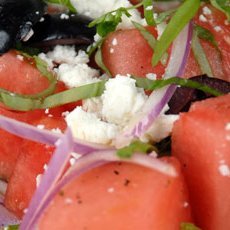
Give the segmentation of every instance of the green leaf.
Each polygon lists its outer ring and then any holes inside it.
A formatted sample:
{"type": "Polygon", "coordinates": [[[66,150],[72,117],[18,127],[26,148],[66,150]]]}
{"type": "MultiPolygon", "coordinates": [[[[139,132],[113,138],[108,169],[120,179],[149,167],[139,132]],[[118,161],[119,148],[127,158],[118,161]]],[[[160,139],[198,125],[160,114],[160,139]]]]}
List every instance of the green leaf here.
{"type": "Polygon", "coordinates": [[[89,84],[74,88],[55,94],[49,96],[43,99],[44,98],[37,99],[31,98],[27,98],[26,96],[15,94],[3,92],[0,93],[0,101],[4,103],[7,106],[15,110],[22,111],[27,111],[37,109],[43,109],[50,108],[77,101],[89,98],[101,96],[104,91],[105,81],[100,81],[98,82],[89,84]]]}
{"type": "Polygon", "coordinates": [[[77,13],[76,9],[75,9],[70,0],[44,0],[44,2],[52,4],[57,4],[62,5],[68,8],[71,12],[76,13],[77,13]]]}
{"type": "Polygon", "coordinates": [[[112,75],[109,70],[105,65],[103,61],[102,53],[101,48],[99,48],[96,53],[95,56],[95,61],[99,67],[103,70],[104,70],[104,71],[108,76],[112,76],[112,75]]]}
{"type": "Polygon", "coordinates": [[[195,58],[197,61],[199,65],[202,72],[202,73],[206,74],[211,77],[213,76],[213,73],[210,65],[204,50],[201,44],[200,43],[198,36],[196,31],[194,31],[192,39],[192,48],[195,58]]]}
{"type": "Polygon", "coordinates": [[[225,13],[228,18],[229,21],[230,19],[230,0],[210,0],[211,4],[218,9],[225,13]]]}
{"type": "Polygon", "coordinates": [[[153,0],[143,0],[144,16],[146,21],[148,25],[154,26],[156,25],[153,14],[153,0]]]}
{"type": "Polygon", "coordinates": [[[209,42],[213,45],[218,49],[218,46],[216,41],[212,33],[207,29],[203,27],[196,24],[194,27],[194,28],[196,32],[198,37],[201,39],[205,40],[209,42]]]}
{"type": "Polygon", "coordinates": [[[195,224],[189,223],[181,223],[181,225],[180,230],[201,230],[201,229],[194,225],[195,224]]]}
{"type": "Polygon", "coordinates": [[[137,86],[146,90],[154,90],[162,88],[168,85],[174,84],[175,85],[183,86],[200,90],[206,93],[208,93],[215,96],[219,96],[223,94],[217,90],[212,88],[208,86],[192,80],[179,78],[180,77],[174,77],[166,79],[158,80],[151,80],[146,78],[134,77],[132,77],[136,80],[136,84],[137,86]]]}
{"type": "Polygon", "coordinates": [[[162,55],[166,52],[170,45],[179,34],[182,30],[187,24],[194,16],[199,8],[200,4],[200,0],[186,0],[177,10],[171,19],[165,30],[160,38],[156,43],[155,51],[153,57],[152,61],[152,65],[155,66],[161,59],[162,55]]]}
{"type": "Polygon", "coordinates": [[[108,33],[115,31],[117,26],[122,20],[122,16],[125,15],[128,17],[131,17],[131,14],[128,12],[129,8],[128,8],[121,7],[116,10],[109,12],[105,14],[91,22],[88,26],[91,27],[96,26],[97,30],[97,32],[101,37],[105,37],[108,33]]]}
{"type": "Polygon", "coordinates": [[[18,230],[19,229],[19,225],[11,225],[4,227],[3,230],[18,230]]]}
{"type": "Polygon", "coordinates": [[[155,37],[148,31],[145,27],[138,23],[133,21],[134,22],[132,22],[135,27],[135,29],[136,27],[148,43],[153,50],[154,50],[155,45],[156,41],[155,37]]]}
{"type": "Polygon", "coordinates": [[[122,158],[130,158],[135,152],[148,153],[154,150],[155,150],[154,146],[151,145],[151,144],[140,142],[142,141],[135,141],[133,142],[128,146],[117,150],[117,155],[122,158]]]}

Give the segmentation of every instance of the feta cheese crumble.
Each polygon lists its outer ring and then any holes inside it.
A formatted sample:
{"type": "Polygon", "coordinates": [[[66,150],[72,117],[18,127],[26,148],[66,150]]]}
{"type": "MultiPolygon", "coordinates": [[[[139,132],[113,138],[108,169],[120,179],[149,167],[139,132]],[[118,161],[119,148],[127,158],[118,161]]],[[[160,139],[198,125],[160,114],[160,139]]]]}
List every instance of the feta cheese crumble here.
{"type": "Polygon", "coordinates": [[[221,164],[218,169],[220,174],[223,176],[225,176],[230,177],[230,166],[229,166],[226,164],[221,164]]]}
{"type": "Polygon", "coordinates": [[[110,144],[112,140],[117,135],[119,130],[117,126],[113,124],[107,123],[101,120],[93,113],[86,112],[81,108],[83,107],[76,107],[73,111],[68,114],[65,119],[66,119],[67,124],[71,127],[74,137],[96,143],[106,144],[110,144]]]}

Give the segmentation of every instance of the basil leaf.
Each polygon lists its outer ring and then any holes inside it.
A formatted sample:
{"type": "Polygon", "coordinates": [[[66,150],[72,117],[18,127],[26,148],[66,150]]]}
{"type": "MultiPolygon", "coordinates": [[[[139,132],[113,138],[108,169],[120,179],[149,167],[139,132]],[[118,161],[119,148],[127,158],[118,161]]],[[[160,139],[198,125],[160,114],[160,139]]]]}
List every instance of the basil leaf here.
{"type": "Polygon", "coordinates": [[[218,46],[216,41],[212,33],[207,29],[203,27],[196,24],[194,27],[194,28],[196,32],[198,37],[209,42],[213,45],[218,49],[218,46]]]}
{"type": "Polygon", "coordinates": [[[209,76],[213,76],[213,73],[210,65],[204,50],[201,44],[200,43],[198,36],[196,31],[194,31],[192,39],[192,48],[195,58],[197,61],[199,65],[202,72],[203,73],[208,75],[209,76]]]}
{"type": "Polygon", "coordinates": [[[161,59],[162,55],[166,52],[170,45],[178,35],[185,26],[194,16],[199,8],[200,4],[200,0],[186,0],[177,10],[171,19],[165,30],[160,38],[156,43],[155,51],[153,56],[152,63],[153,66],[157,65],[157,64],[161,59]]]}
{"type": "Polygon", "coordinates": [[[135,29],[136,27],[148,43],[153,50],[154,50],[155,45],[156,41],[155,37],[148,31],[145,27],[138,23],[133,21],[134,22],[132,22],[135,27],[135,29]]]}
{"type": "Polygon", "coordinates": [[[7,106],[15,110],[22,111],[27,111],[37,109],[43,109],[50,108],[77,101],[93,97],[96,97],[101,96],[104,91],[104,89],[105,81],[100,81],[98,82],[89,84],[74,88],[55,94],[49,96],[44,99],[36,99],[24,97],[21,95],[11,94],[3,92],[0,93],[0,101],[4,103],[7,106]]]}
{"type": "Polygon", "coordinates": [[[156,150],[155,147],[150,144],[141,142],[142,141],[134,141],[128,146],[117,150],[117,155],[122,158],[129,158],[136,152],[146,153],[150,153],[152,151],[156,150]]]}
{"type": "Polygon", "coordinates": [[[3,230],[18,230],[19,229],[19,225],[11,225],[4,227],[3,230]]]}
{"type": "Polygon", "coordinates": [[[136,84],[137,86],[146,90],[154,90],[162,88],[168,85],[174,84],[176,85],[183,86],[191,88],[198,89],[206,93],[208,93],[215,96],[219,96],[223,94],[217,90],[195,81],[187,79],[180,78],[178,77],[174,77],[166,79],[158,80],[151,80],[146,78],[134,77],[132,77],[136,80],[136,84]]]}
{"type": "Polygon", "coordinates": [[[76,9],[74,7],[71,2],[71,0],[44,0],[44,2],[52,4],[57,4],[62,5],[68,8],[71,12],[76,13],[77,13],[76,9]]]}
{"type": "Polygon", "coordinates": [[[181,225],[180,230],[201,230],[201,229],[194,225],[195,224],[189,223],[181,223],[181,225]]]}
{"type": "Polygon", "coordinates": [[[225,13],[228,18],[229,21],[230,19],[230,0],[210,0],[211,4],[218,9],[225,13]]]}
{"type": "Polygon", "coordinates": [[[104,71],[108,76],[112,76],[112,75],[109,70],[105,65],[103,61],[102,53],[101,48],[99,48],[96,53],[95,57],[95,61],[99,67],[103,70],[104,70],[104,71]]]}
{"type": "Polygon", "coordinates": [[[146,21],[148,25],[154,26],[156,25],[153,14],[153,0],[143,0],[144,16],[146,21]]]}
{"type": "Polygon", "coordinates": [[[91,22],[91,23],[87,26],[92,27],[96,26],[97,30],[97,32],[101,37],[105,37],[108,33],[115,31],[117,26],[122,20],[122,16],[125,15],[128,17],[131,17],[131,14],[128,12],[129,8],[128,8],[121,7],[116,10],[109,12],[105,14],[91,22]]]}

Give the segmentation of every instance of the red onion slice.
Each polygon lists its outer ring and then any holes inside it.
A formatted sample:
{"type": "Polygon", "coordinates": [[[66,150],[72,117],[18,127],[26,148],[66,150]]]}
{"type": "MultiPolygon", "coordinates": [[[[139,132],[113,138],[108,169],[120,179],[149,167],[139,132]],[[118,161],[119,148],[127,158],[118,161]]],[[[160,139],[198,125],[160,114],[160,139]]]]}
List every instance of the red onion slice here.
{"type": "MultiPolygon", "coordinates": [[[[5,117],[0,115],[0,128],[1,128],[13,134],[30,140],[35,141],[46,144],[53,145],[60,138],[61,138],[62,134],[55,133],[51,131],[43,129],[39,129],[34,126],[27,124],[23,122],[20,122],[10,118],[5,117]]],[[[80,154],[87,154],[93,151],[95,151],[109,148],[109,146],[105,145],[95,144],[77,139],[74,139],[74,148],[73,146],[74,151],[80,154]]]]}
{"type": "MultiPolygon", "coordinates": [[[[148,129],[159,115],[172,96],[176,89],[177,86],[171,85],[161,89],[153,91],[144,105],[141,112],[136,115],[130,122],[123,132],[115,139],[114,143],[117,148],[122,148],[120,147],[127,146],[132,140],[132,139],[141,137],[148,129]]],[[[192,26],[190,22],[181,32],[178,36],[173,43],[172,47],[172,51],[167,68],[166,67],[165,78],[168,78],[174,76],[182,76],[189,53],[190,49],[192,34],[192,26]]]]}
{"type": "Polygon", "coordinates": [[[1,194],[0,197],[0,229],[2,226],[15,225],[20,224],[20,220],[9,211],[5,208],[3,202],[4,198],[1,194]]]}
{"type": "MultiPolygon", "coordinates": [[[[93,153],[83,156],[77,160],[75,164],[63,177],[57,184],[53,190],[48,194],[43,202],[42,206],[37,209],[36,216],[31,223],[30,229],[34,229],[40,218],[54,197],[61,189],[65,185],[82,174],[92,169],[107,163],[112,162],[120,161],[132,163],[140,165],[155,170],[173,177],[177,176],[177,172],[173,166],[154,157],[146,155],[142,153],[138,153],[134,154],[131,158],[127,159],[122,159],[118,157],[115,151],[108,150],[108,151],[93,152],[93,153]]],[[[21,229],[25,230],[30,228],[24,228],[25,222],[21,229]]]]}
{"type": "Polygon", "coordinates": [[[32,230],[31,225],[36,218],[36,215],[39,211],[43,205],[44,202],[57,182],[60,178],[65,168],[70,157],[71,153],[73,149],[73,139],[72,134],[70,129],[67,129],[66,133],[55,143],[57,147],[48,165],[48,169],[47,170],[43,175],[40,183],[34,195],[31,200],[29,207],[25,215],[21,224],[20,229],[27,230],[25,229],[32,230]]]}

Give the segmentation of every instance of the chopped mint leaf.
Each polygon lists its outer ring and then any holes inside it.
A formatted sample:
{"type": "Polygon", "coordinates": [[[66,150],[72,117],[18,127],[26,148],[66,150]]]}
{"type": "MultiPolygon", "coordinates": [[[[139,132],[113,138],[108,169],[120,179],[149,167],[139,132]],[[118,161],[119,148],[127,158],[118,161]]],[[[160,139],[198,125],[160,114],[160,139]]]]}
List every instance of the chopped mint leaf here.
{"type": "Polygon", "coordinates": [[[196,24],[194,28],[197,33],[197,36],[201,39],[205,40],[209,42],[213,45],[218,49],[218,46],[216,41],[212,33],[207,29],[201,26],[197,25],[196,24]]]}
{"type": "Polygon", "coordinates": [[[155,37],[148,31],[145,27],[138,23],[133,21],[134,22],[132,22],[135,27],[135,29],[136,27],[148,43],[153,50],[154,50],[155,45],[156,41],[155,37]]]}
{"type": "Polygon", "coordinates": [[[218,9],[225,13],[229,20],[230,20],[230,0],[210,0],[211,4],[218,9]]]}
{"type": "Polygon", "coordinates": [[[201,229],[194,225],[195,224],[189,223],[181,223],[181,225],[180,230],[201,230],[201,229]]]}
{"type": "Polygon", "coordinates": [[[193,34],[192,41],[192,48],[195,58],[198,63],[203,74],[206,74],[211,77],[213,74],[210,64],[208,60],[205,52],[201,44],[200,43],[198,36],[198,32],[195,30],[193,34]]]}
{"type": "Polygon", "coordinates": [[[157,65],[157,64],[161,59],[163,54],[166,52],[170,45],[186,25],[194,16],[198,10],[200,5],[200,0],[186,0],[180,6],[172,17],[170,21],[159,40],[156,43],[155,51],[153,56],[152,63],[153,66],[157,65]]]}
{"type": "Polygon", "coordinates": [[[146,21],[148,25],[154,26],[156,25],[153,14],[153,0],[143,0],[144,16],[146,21]]]}
{"type": "Polygon", "coordinates": [[[149,80],[151,79],[137,77],[133,77],[136,81],[136,85],[139,87],[143,88],[146,90],[154,90],[159,89],[168,85],[173,84],[190,88],[198,89],[206,93],[208,93],[215,96],[219,96],[223,94],[222,93],[215,89],[208,86],[192,80],[180,78],[178,77],[174,77],[166,79],[156,80],[149,80]]]}
{"type": "Polygon", "coordinates": [[[105,37],[108,33],[115,31],[117,26],[122,20],[122,16],[125,15],[128,17],[131,17],[131,15],[128,11],[128,8],[121,7],[116,10],[109,12],[96,19],[89,24],[89,27],[97,26],[97,32],[101,37],[105,37]]]}
{"type": "Polygon", "coordinates": [[[5,230],[18,230],[19,229],[19,225],[8,225],[10,226],[6,226],[2,229],[5,230]]]}
{"type": "Polygon", "coordinates": [[[70,11],[74,13],[77,13],[76,9],[75,9],[70,0],[44,0],[44,2],[52,4],[57,4],[62,5],[68,8],[69,10],[70,11]]]}
{"type": "Polygon", "coordinates": [[[156,149],[155,148],[155,147],[150,144],[141,142],[142,141],[135,141],[133,142],[128,146],[117,150],[117,155],[122,158],[130,158],[135,152],[148,153],[156,149]]]}

